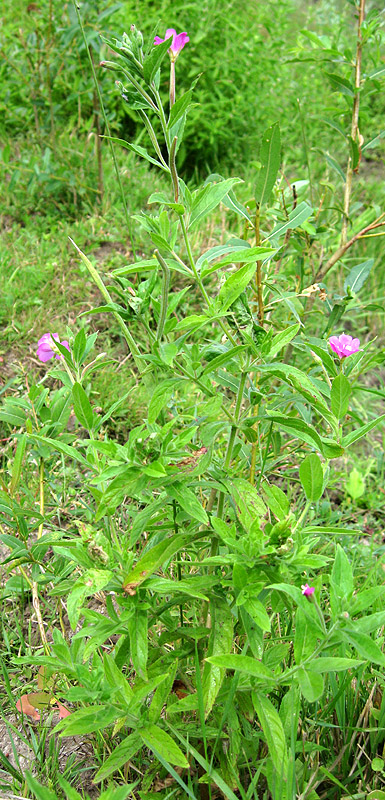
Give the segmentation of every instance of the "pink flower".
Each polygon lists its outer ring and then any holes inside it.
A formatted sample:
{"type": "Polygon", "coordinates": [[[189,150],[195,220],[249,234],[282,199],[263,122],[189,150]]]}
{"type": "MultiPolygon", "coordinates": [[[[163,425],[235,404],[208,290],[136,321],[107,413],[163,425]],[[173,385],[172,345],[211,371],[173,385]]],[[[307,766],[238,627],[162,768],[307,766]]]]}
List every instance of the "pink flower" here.
{"type": "Polygon", "coordinates": [[[171,60],[175,61],[181,51],[184,47],[189,41],[189,37],[186,32],[178,34],[176,33],[175,29],[167,29],[165,34],[165,38],[162,40],[159,36],[155,36],[154,40],[154,44],[157,45],[162,43],[168,39],[172,39],[170,47],[168,51],[170,55],[171,60]]]}
{"type": "Polygon", "coordinates": [[[302,594],[305,596],[311,596],[315,591],[315,587],[313,587],[309,586],[307,583],[301,586],[302,594]]]}
{"type": "Polygon", "coordinates": [[[335,336],[330,337],[329,342],[330,346],[334,353],[338,355],[340,359],[344,358],[359,351],[360,347],[360,340],[349,335],[341,334],[339,337],[335,336]]]}
{"type": "Polygon", "coordinates": [[[70,352],[69,342],[65,340],[60,342],[59,335],[58,333],[51,334],[47,333],[40,338],[38,342],[37,355],[40,361],[45,362],[49,360],[54,357],[58,360],[62,359],[62,355],[58,354],[55,349],[55,345],[53,340],[57,340],[62,345],[70,352]]]}

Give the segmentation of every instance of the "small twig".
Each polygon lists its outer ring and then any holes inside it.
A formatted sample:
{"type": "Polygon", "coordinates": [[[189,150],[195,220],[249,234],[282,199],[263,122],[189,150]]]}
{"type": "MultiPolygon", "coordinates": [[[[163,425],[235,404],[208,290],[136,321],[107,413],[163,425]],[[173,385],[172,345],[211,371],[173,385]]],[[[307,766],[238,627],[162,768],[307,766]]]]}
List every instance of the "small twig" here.
{"type": "MultiPolygon", "coordinates": [[[[353,142],[356,142],[359,131],[358,125],[359,117],[360,92],[361,76],[362,46],[362,25],[364,20],[365,10],[365,0],[360,0],[358,20],[357,41],[355,67],[355,92],[353,104],[351,132],[351,138],[353,142]]],[[[349,214],[352,186],[353,169],[352,156],[349,154],[346,176],[344,198],[344,215],[341,232],[341,246],[345,245],[347,238],[347,230],[349,222],[349,214]]]]}
{"type": "Polygon", "coordinates": [[[341,245],[329,259],[324,267],[321,264],[314,278],[314,282],[317,283],[323,280],[326,275],[334,265],[356,241],[363,237],[369,231],[382,226],[385,225],[385,220],[380,221],[385,215],[383,212],[378,218],[355,235],[347,242],[343,245],[341,245]]]}

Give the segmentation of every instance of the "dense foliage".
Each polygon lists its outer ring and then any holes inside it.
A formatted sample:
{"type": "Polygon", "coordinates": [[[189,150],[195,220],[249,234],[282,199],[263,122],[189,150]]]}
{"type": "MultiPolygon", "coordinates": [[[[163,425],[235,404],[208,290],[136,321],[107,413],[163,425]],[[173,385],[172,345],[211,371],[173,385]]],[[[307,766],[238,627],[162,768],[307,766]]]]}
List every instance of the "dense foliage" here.
{"type": "MultiPolygon", "coordinates": [[[[16,622],[2,624],[3,707],[14,747],[0,756],[3,789],[43,800],[96,796],[101,798],[156,797],[298,800],[352,796],[382,800],[384,780],[384,560],[379,514],[383,514],[383,286],[380,273],[384,219],[379,188],[364,177],[371,155],[381,153],[382,13],[376,6],[318,3],[309,13],[293,4],[270,2],[263,9],[239,2],[162,6],[158,27],[150,2],[135,9],[136,23],[127,25],[127,6],[58,6],[51,0],[49,7],[30,5],[24,13],[38,17],[25,38],[10,24],[5,28],[3,76],[9,91],[3,133],[18,134],[1,151],[12,225],[27,247],[32,222],[47,241],[57,231],[71,236],[59,256],[82,280],[75,309],[55,307],[66,280],[65,267],[54,268],[41,315],[37,315],[25,288],[21,308],[5,326],[4,341],[15,343],[17,327],[33,321],[36,355],[32,370],[14,366],[2,389],[1,541],[6,548],[3,605],[16,622]],[[92,747],[91,784],[82,787],[82,763],[71,757],[63,769],[55,753],[55,736],[85,737],[92,747]],[[108,240],[108,224],[127,244],[104,265],[91,253],[97,227],[108,240]],[[24,771],[17,757],[19,736],[33,749],[34,762],[24,771]],[[163,38],[172,17],[178,32],[187,31],[191,40],[163,38]],[[83,153],[92,131],[94,163],[83,153]],[[132,192],[127,191],[127,163],[132,166],[132,192]],[[71,222],[57,221],[65,208],[71,222]],[[55,712],[60,720],[48,731],[55,712]]],[[[45,276],[41,257],[28,285],[35,297],[45,276]]],[[[5,258],[7,299],[19,270],[5,258]]]]}

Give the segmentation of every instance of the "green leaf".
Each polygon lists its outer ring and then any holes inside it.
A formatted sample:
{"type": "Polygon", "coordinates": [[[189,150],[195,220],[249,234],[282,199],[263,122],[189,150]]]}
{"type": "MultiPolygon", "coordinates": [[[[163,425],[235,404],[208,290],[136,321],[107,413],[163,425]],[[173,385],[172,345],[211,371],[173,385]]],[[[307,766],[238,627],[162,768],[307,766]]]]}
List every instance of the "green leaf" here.
{"type": "Polygon", "coordinates": [[[348,494],[355,500],[356,500],[364,494],[365,490],[365,479],[361,472],[355,467],[350,471],[347,482],[345,487],[348,494]]]}
{"type": "Polygon", "coordinates": [[[288,766],[288,756],[285,735],[282,723],[277,711],[269,699],[263,693],[252,692],[252,701],[259,720],[274,768],[278,775],[286,778],[288,766]]]}
{"type": "Polygon", "coordinates": [[[188,111],[191,106],[192,90],[190,89],[178,98],[172,107],[170,113],[169,122],[168,120],[167,128],[169,129],[188,111]]]}
{"type": "Polygon", "coordinates": [[[78,420],[83,427],[89,430],[92,430],[95,421],[90,402],[83,388],[79,382],[75,382],[72,388],[72,395],[75,414],[78,420]]]}
{"type": "Polygon", "coordinates": [[[354,583],[352,567],[346,554],[340,544],[337,544],[336,555],[331,574],[330,579],[331,588],[338,598],[350,600],[353,594],[354,588],[354,583]]]}
{"type": "Polygon", "coordinates": [[[317,644],[317,631],[312,624],[311,620],[306,617],[301,607],[298,607],[296,612],[295,621],[294,655],[296,664],[298,665],[313,653],[317,644]]]}
{"type": "Polygon", "coordinates": [[[117,694],[128,708],[129,708],[132,702],[134,695],[129,682],[118,667],[112,655],[105,653],[103,655],[103,666],[106,679],[110,685],[115,691],[118,686],[119,690],[117,694]]]}
{"type": "Polygon", "coordinates": [[[218,299],[220,306],[222,312],[226,311],[235,301],[245,289],[254,276],[256,269],[255,262],[252,262],[240,267],[236,272],[232,273],[226,281],[221,287],[219,292],[218,299]]]}
{"type": "Polygon", "coordinates": [[[148,718],[150,723],[155,723],[160,718],[162,710],[172,690],[178,666],[178,662],[176,658],[174,662],[170,667],[170,670],[162,684],[157,688],[152,698],[148,713],[148,718]]]}
{"type": "Polygon", "coordinates": [[[98,783],[106,778],[125,764],[133,757],[142,746],[142,740],[138,732],[134,732],[124,739],[105,761],[96,774],[93,779],[93,783],[98,783]]]}
{"type": "Polygon", "coordinates": [[[268,200],[276,180],[280,164],[280,152],[281,148],[279,122],[277,122],[266,130],[263,135],[259,155],[259,160],[261,163],[261,168],[258,174],[255,189],[255,198],[258,205],[261,205],[268,200]]]}
{"type": "Polygon", "coordinates": [[[46,787],[41,785],[31,773],[27,769],[25,775],[26,782],[29,788],[34,794],[38,800],[58,800],[56,793],[52,791],[46,787]]]}
{"type": "Polygon", "coordinates": [[[29,434],[29,438],[30,438],[42,444],[46,444],[58,451],[61,452],[77,461],[90,470],[97,471],[96,467],[91,464],[81,455],[77,452],[75,448],[71,446],[66,444],[60,440],[55,440],[48,437],[37,435],[39,434],[29,434]]]}
{"type": "Polygon", "coordinates": [[[252,247],[241,249],[234,251],[219,262],[217,263],[216,268],[221,268],[233,263],[242,263],[246,264],[250,262],[254,263],[258,260],[263,260],[270,256],[274,255],[277,251],[269,246],[259,246],[257,247],[252,247]]]}
{"type": "Polygon", "coordinates": [[[343,449],[338,443],[320,436],[314,428],[306,423],[303,420],[276,414],[269,414],[268,419],[277,423],[280,429],[285,431],[301,440],[306,442],[312,446],[316,446],[317,450],[323,454],[326,458],[339,458],[343,453],[343,449]]]}
{"type": "Polygon", "coordinates": [[[309,453],[302,462],[299,469],[299,474],[302,486],[305,492],[307,500],[313,502],[317,502],[321,497],[323,490],[323,479],[324,479],[322,466],[319,457],[316,453],[309,453]]]}
{"type": "Polygon", "coordinates": [[[136,608],[134,614],[128,621],[128,629],[130,641],[130,652],[133,665],[136,672],[140,676],[146,681],[147,677],[148,641],[148,620],[147,611],[136,608]]]}
{"type": "Polygon", "coordinates": [[[129,586],[131,592],[149,577],[176,553],[180,549],[185,547],[191,540],[191,535],[187,534],[177,534],[179,535],[167,538],[159,542],[147,551],[139,560],[129,574],[125,577],[123,588],[127,591],[129,586]]]}
{"type": "Polygon", "coordinates": [[[26,434],[22,434],[19,439],[17,445],[15,454],[13,458],[12,471],[11,476],[11,480],[9,486],[9,492],[12,497],[19,483],[20,478],[21,474],[27,440],[26,434]]]}
{"type": "Polygon", "coordinates": [[[244,605],[248,613],[255,623],[260,627],[262,631],[268,632],[271,630],[271,626],[270,619],[267,612],[265,607],[260,600],[249,595],[247,601],[246,599],[244,605]]]}
{"type": "Polygon", "coordinates": [[[161,383],[153,390],[148,409],[148,422],[151,424],[155,422],[161,411],[169,402],[174,392],[176,384],[175,379],[167,379],[161,383]]]}
{"type": "MultiPolygon", "coordinates": [[[[209,607],[211,620],[211,631],[208,649],[208,657],[230,654],[233,644],[233,629],[234,619],[228,604],[218,598],[210,603],[209,607]]],[[[202,688],[203,692],[205,713],[206,717],[211,712],[225,675],[225,668],[211,664],[206,659],[203,670],[202,677],[202,688]]]]}
{"type": "Polygon", "coordinates": [[[360,150],[358,145],[356,141],[349,135],[347,138],[349,145],[350,151],[351,165],[354,172],[360,164],[360,150]]]}
{"type": "Polygon", "coordinates": [[[265,481],[261,486],[261,492],[267,505],[276,518],[281,521],[281,520],[285,519],[289,512],[290,504],[288,497],[281,489],[274,484],[269,484],[265,481]]]}
{"type": "Polygon", "coordinates": [[[227,351],[212,359],[208,363],[201,374],[204,375],[209,374],[215,371],[216,369],[232,360],[238,353],[242,352],[248,348],[248,345],[237,345],[233,347],[230,347],[227,351]]]}
{"type": "Polygon", "coordinates": [[[372,258],[356,265],[349,273],[344,282],[343,290],[346,294],[350,287],[351,292],[358,293],[368,278],[374,263],[374,259],[372,258]]]}
{"type": "Polygon", "coordinates": [[[135,153],[149,162],[155,165],[164,171],[169,172],[168,167],[163,165],[161,162],[154,158],[148,153],[146,149],[134,143],[130,143],[118,137],[103,136],[102,138],[105,138],[109,140],[113,143],[119,144],[125,148],[135,153]]]}
{"type": "Polygon", "coordinates": [[[371,430],[383,420],[385,419],[385,414],[383,414],[378,417],[365,425],[355,430],[343,437],[341,444],[343,448],[346,448],[356,441],[360,439],[365,436],[371,430]]]}
{"type": "Polygon", "coordinates": [[[223,205],[236,213],[240,216],[252,223],[252,220],[246,208],[240,203],[236,197],[234,192],[231,189],[226,196],[222,200],[223,205]]]}
{"type": "Polygon", "coordinates": [[[338,91],[345,95],[351,97],[355,97],[355,92],[354,87],[350,81],[346,79],[335,73],[324,72],[329,81],[334,91],[338,91]]]}
{"type": "Polygon", "coordinates": [[[361,149],[361,153],[368,149],[372,149],[375,148],[379,141],[380,142],[385,136],[385,130],[382,130],[382,131],[370,140],[363,145],[361,149]]]}
{"type": "Polygon", "coordinates": [[[143,66],[143,76],[145,81],[150,85],[152,82],[171,44],[171,39],[168,39],[163,42],[154,46],[145,60],[143,66]]]}
{"type": "Polygon", "coordinates": [[[342,169],[336,159],[328,153],[326,152],[324,153],[323,153],[326,161],[333,170],[339,175],[341,179],[342,179],[344,183],[346,179],[346,177],[342,169]]]}
{"type": "Polygon", "coordinates": [[[350,382],[342,372],[332,381],[331,398],[331,409],[333,413],[338,419],[342,419],[346,415],[349,405],[349,401],[351,394],[351,389],[350,382]]]}
{"type": "Polygon", "coordinates": [[[246,254],[251,248],[248,242],[233,238],[229,240],[226,244],[221,245],[217,245],[202,253],[196,262],[196,267],[199,271],[202,266],[206,261],[209,263],[217,258],[219,258],[223,255],[234,253],[235,255],[244,250],[246,254]]]}
{"type": "Polygon", "coordinates": [[[231,495],[236,508],[236,512],[239,519],[245,530],[249,533],[254,522],[264,516],[267,510],[265,505],[258,493],[255,487],[251,485],[248,481],[242,478],[232,480],[231,495]]]}
{"type": "Polygon", "coordinates": [[[184,768],[189,768],[189,763],[185,756],[170,735],[161,728],[156,725],[151,725],[140,730],[139,733],[144,742],[151,750],[156,751],[165,759],[172,764],[184,768]]]}
{"type": "Polygon", "coordinates": [[[324,681],[323,676],[309,669],[300,668],[296,674],[297,679],[302,693],[305,699],[309,702],[314,702],[322,696],[324,691],[324,681]]]}
{"type": "Polygon", "coordinates": [[[215,666],[225,669],[233,670],[242,672],[250,676],[256,677],[262,680],[274,681],[275,679],[274,673],[264,664],[250,656],[246,656],[239,654],[228,654],[226,655],[222,655],[210,656],[205,659],[207,661],[215,666]]]}
{"type": "Polygon", "coordinates": [[[339,657],[318,657],[312,662],[311,669],[313,673],[319,673],[345,671],[349,669],[354,669],[364,663],[362,660],[339,657]]]}
{"type": "Polygon", "coordinates": [[[352,645],[357,651],[359,655],[367,661],[377,664],[383,667],[385,666],[385,656],[380,648],[367,634],[361,633],[355,630],[342,629],[341,632],[341,636],[352,645]]]}
{"type": "Polygon", "coordinates": [[[64,736],[80,735],[101,730],[116,721],[122,714],[110,704],[100,705],[82,708],[72,712],[70,716],[63,719],[56,725],[54,729],[55,733],[60,733],[64,736]]]}
{"type": "Polygon", "coordinates": [[[284,330],[274,336],[269,344],[268,356],[272,358],[295,337],[298,332],[300,328],[300,324],[297,323],[284,330]]]}
{"type": "Polygon", "coordinates": [[[237,178],[231,178],[223,180],[216,184],[205,186],[203,190],[199,190],[194,199],[189,224],[189,230],[192,230],[208,214],[218,206],[221,201],[233,186],[237,183],[242,182],[237,178]]]}
{"type": "Polygon", "coordinates": [[[294,229],[299,227],[312,215],[313,211],[312,207],[305,201],[303,201],[292,211],[290,212],[288,221],[277,224],[267,238],[268,239],[279,237],[289,229],[294,229]]]}
{"type": "Polygon", "coordinates": [[[209,519],[199,500],[193,492],[182,482],[177,482],[166,487],[167,493],[168,495],[178,502],[182,509],[186,511],[192,518],[197,520],[203,524],[208,525],[209,523],[209,519]]]}

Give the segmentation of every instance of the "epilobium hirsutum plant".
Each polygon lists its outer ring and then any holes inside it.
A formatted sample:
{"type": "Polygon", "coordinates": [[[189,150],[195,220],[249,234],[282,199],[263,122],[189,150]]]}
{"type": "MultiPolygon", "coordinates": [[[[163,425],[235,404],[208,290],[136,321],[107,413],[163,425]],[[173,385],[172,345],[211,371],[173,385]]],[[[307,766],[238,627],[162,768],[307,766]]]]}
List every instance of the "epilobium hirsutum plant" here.
{"type": "MultiPolygon", "coordinates": [[[[304,200],[283,211],[281,220],[260,217],[273,191],[280,167],[280,136],[275,124],[263,136],[252,217],[233,192],[240,179],[210,175],[201,187],[190,189],[178,172],[178,152],[194,87],[177,96],[173,66],[188,37],[168,28],[165,38],[147,42],[133,25],[129,33],[107,43],[120,59],[102,65],[118,73],[121,98],[142,118],[151,151],[131,142],[125,145],[153,166],[168,176],[169,191],[154,192],[147,202],[157,210],[134,217],[151,239],[150,256],[113,271],[116,302],[86,255],[80,254],[107,303],[100,310],[113,312],[130,349],[147,402],[147,414],[123,444],[110,437],[105,424],[115,407],[101,417],[90,401],[87,379],[97,363],[81,366],[94,343],[81,331],[68,343],[50,342],[53,355],[57,347],[72,375],[63,371],[66,400],[72,399],[82,437],[59,428],[49,435],[32,429],[30,408],[25,409],[31,445],[57,450],[78,464],[82,492],[88,495],[73,511],[73,524],[63,529],[47,518],[48,544],[55,556],[48,564],[25,544],[23,572],[39,558],[52,595],[65,595],[71,629],[78,629],[70,644],[56,628],[44,656],[27,657],[29,663],[44,664],[47,675],[55,674],[63,699],[76,707],[55,729],[67,736],[112,728],[110,755],[94,775],[98,783],[137,761],[142,772],[148,750],[154,755],[144,782],[149,789],[153,776],[172,778],[190,798],[200,798],[202,785],[233,799],[235,790],[248,799],[257,786],[277,800],[295,797],[299,781],[303,798],[312,791],[319,778],[295,744],[300,716],[317,726],[331,689],[336,694],[349,669],[370,673],[371,664],[385,666],[385,655],[371,636],[385,620],[374,613],[370,625],[360,612],[371,608],[382,591],[367,582],[357,593],[351,566],[343,548],[329,540],[341,532],[338,526],[323,527],[317,513],[334,461],[383,419],[347,416],[359,377],[370,366],[373,356],[348,335],[330,337],[330,346],[342,358],[350,357],[344,372],[338,371],[322,331],[307,331],[306,299],[321,288],[288,292],[280,283],[290,242],[297,253],[306,251],[314,207],[304,200]],[[199,229],[221,203],[240,218],[244,233],[201,251],[199,229]],[[170,104],[163,106],[161,69],[168,52],[171,57],[170,104]],[[103,597],[104,614],[88,607],[88,597],[103,597]],[[132,334],[139,324],[144,328],[140,346],[132,334]]],[[[12,519],[12,504],[5,511],[12,519]]]]}

